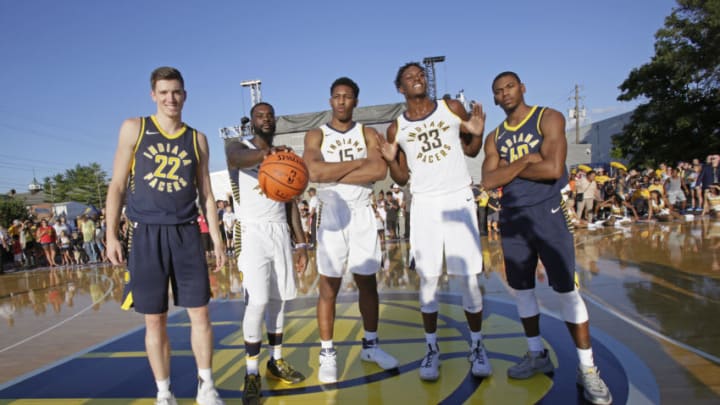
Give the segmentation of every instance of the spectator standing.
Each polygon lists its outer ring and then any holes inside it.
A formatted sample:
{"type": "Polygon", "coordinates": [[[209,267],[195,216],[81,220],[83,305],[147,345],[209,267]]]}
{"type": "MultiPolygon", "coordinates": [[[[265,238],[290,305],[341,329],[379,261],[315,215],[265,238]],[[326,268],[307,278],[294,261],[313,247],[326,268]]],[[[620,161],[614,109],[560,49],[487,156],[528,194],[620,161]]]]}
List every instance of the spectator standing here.
{"type": "Polygon", "coordinates": [[[36,234],[36,238],[40,244],[43,250],[47,262],[50,267],[55,267],[55,246],[56,238],[54,228],[48,224],[47,220],[44,219],[40,221],[40,225],[37,230],[36,234]]]}
{"type": "Polygon", "coordinates": [[[80,218],[80,224],[79,228],[83,238],[83,247],[88,258],[88,263],[97,263],[97,254],[95,246],[95,233],[96,227],[94,222],[88,215],[84,214],[80,218]]]}

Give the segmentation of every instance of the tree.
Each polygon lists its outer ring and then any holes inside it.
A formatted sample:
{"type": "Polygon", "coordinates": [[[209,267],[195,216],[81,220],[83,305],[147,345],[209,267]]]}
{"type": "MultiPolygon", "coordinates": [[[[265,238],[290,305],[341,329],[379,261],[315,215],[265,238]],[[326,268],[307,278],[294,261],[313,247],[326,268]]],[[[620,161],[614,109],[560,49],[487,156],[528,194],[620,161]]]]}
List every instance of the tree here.
{"type": "Polygon", "coordinates": [[[75,168],[66,170],[65,174],[57,174],[51,177],[46,177],[43,182],[44,191],[48,202],[54,203],[58,202],[75,201],[101,208],[104,204],[105,197],[107,193],[107,175],[98,163],[92,163],[88,166],[82,166],[78,164],[75,168]]]}
{"type": "Polygon", "coordinates": [[[708,153],[720,151],[720,1],[692,0],[678,0],[678,5],[665,20],[665,25],[656,33],[655,53],[650,62],[632,70],[620,87],[621,93],[617,100],[628,101],[639,99],[648,101],[638,106],[622,133],[613,138],[614,155],[628,158],[633,165],[642,164],[655,165],[660,162],[672,163],[693,158],[704,158],[708,153]]]}
{"type": "Polygon", "coordinates": [[[8,228],[14,219],[24,220],[28,218],[28,211],[26,207],[26,202],[24,198],[14,197],[0,197],[0,226],[8,228]]]}

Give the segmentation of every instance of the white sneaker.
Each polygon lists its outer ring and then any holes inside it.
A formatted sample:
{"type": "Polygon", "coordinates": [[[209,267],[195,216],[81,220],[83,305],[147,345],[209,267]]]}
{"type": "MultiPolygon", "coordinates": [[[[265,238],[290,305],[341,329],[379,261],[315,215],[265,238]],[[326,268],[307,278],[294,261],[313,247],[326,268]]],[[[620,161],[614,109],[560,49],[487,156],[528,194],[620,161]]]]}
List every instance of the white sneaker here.
{"type": "Polygon", "coordinates": [[[397,368],[399,363],[397,359],[385,352],[379,347],[377,339],[368,341],[363,338],[362,344],[363,348],[361,352],[361,360],[368,362],[375,362],[381,369],[388,370],[397,368]]]}
{"type": "Polygon", "coordinates": [[[336,364],[337,353],[335,349],[322,349],[320,353],[319,360],[320,365],[318,377],[320,382],[325,384],[329,383],[333,383],[337,382],[337,362],[336,364]]]}
{"type": "Polygon", "coordinates": [[[612,396],[606,384],[601,378],[597,367],[593,367],[580,370],[580,367],[577,372],[577,385],[584,387],[584,397],[589,403],[600,405],[607,405],[612,403],[612,396]]]}
{"type": "Polygon", "coordinates": [[[419,371],[420,376],[421,380],[428,381],[436,381],[439,377],[439,369],[440,365],[439,352],[439,348],[437,344],[433,347],[434,346],[428,343],[428,350],[424,358],[422,359],[419,371]]]}
{"type": "Polygon", "coordinates": [[[554,366],[546,348],[542,352],[536,353],[527,352],[523,358],[522,361],[508,368],[507,373],[508,377],[515,379],[527,379],[532,377],[533,375],[541,373],[545,374],[554,371],[554,366]]]}
{"type": "Polygon", "coordinates": [[[162,394],[158,393],[155,403],[157,405],[177,405],[177,403],[176,399],[172,393],[166,394],[162,394]]]}
{"type": "Polygon", "coordinates": [[[492,368],[485,348],[482,342],[478,341],[475,347],[472,347],[469,355],[468,359],[471,364],[471,373],[476,377],[486,377],[492,375],[492,368]]]}
{"type": "Polygon", "coordinates": [[[220,398],[219,394],[214,386],[204,383],[201,378],[199,380],[196,401],[200,405],[224,405],[224,401],[220,398]]]}

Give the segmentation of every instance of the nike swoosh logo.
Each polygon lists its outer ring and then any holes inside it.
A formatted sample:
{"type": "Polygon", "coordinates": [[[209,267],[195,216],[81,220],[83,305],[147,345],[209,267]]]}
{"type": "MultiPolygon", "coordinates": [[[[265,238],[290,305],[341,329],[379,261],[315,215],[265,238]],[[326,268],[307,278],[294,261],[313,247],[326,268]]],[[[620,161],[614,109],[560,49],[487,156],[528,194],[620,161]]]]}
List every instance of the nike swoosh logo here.
{"type": "Polygon", "coordinates": [[[553,214],[558,212],[560,209],[560,207],[555,208],[551,209],[551,213],[553,214]]]}
{"type": "Polygon", "coordinates": [[[148,135],[152,135],[159,134],[159,132],[157,131],[146,131],[145,134],[148,135]]]}

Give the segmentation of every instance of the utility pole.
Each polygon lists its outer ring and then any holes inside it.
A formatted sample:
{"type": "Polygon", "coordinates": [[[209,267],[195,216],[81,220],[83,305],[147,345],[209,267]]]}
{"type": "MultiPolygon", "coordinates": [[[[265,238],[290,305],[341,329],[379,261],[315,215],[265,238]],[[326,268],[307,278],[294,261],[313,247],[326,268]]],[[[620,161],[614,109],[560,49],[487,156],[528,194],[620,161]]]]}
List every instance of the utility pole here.
{"type": "Polygon", "coordinates": [[[579,130],[580,126],[579,124],[580,120],[579,99],[579,87],[576,83],[575,88],[575,116],[576,138],[576,144],[579,144],[580,137],[579,130]]]}
{"type": "Polygon", "coordinates": [[[581,98],[579,92],[580,87],[577,83],[574,88],[575,89],[574,100],[574,108],[569,110],[569,117],[575,119],[575,130],[576,134],[575,139],[575,143],[578,144],[580,143],[580,120],[585,117],[585,109],[580,107],[580,102],[581,98]]]}

